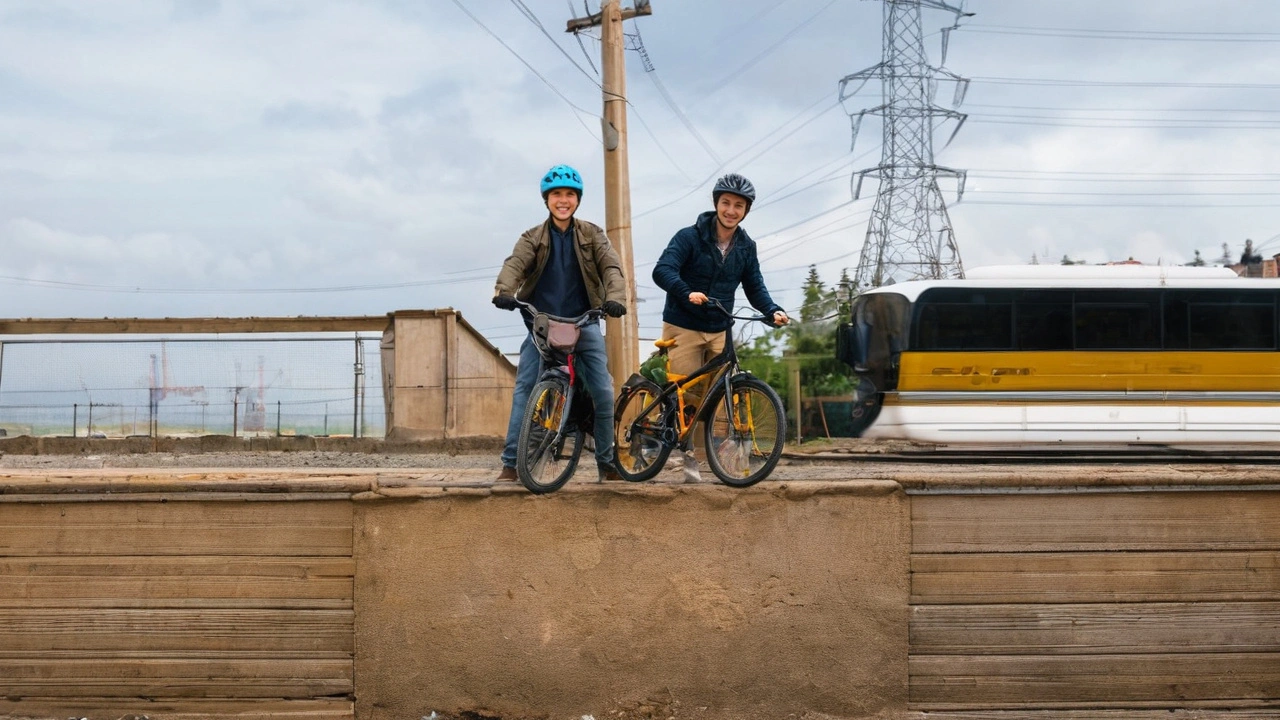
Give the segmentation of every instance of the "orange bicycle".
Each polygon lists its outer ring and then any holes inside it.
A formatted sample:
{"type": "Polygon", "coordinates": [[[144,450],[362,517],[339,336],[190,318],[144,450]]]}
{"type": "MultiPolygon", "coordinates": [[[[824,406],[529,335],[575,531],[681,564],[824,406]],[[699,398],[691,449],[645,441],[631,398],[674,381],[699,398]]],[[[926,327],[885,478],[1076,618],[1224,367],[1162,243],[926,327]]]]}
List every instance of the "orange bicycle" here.
{"type": "MultiPolygon", "coordinates": [[[[786,424],[782,401],[769,385],[740,368],[730,326],[726,329],[725,350],[689,375],[670,374],[668,356],[664,365],[666,372],[664,385],[636,374],[621,390],[615,406],[615,433],[617,468],[624,480],[637,481],[649,480],[661,470],[673,449],[690,450],[695,425],[702,421],[709,468],[721,482],[734,487],[748,487],[767,477],[778,463],[784,444],[786,424]],[[709,386],[701,404],[686,404],[686,390],[702,382],[709,386]]],[[[741,316],[731,314],[718,302],[711,298],[706,303],[733,319],[771,323],[771,318],[763,315],[741,316]]],[[[666,357],[675,340],[658,340],[659,355],[666,357]]]]}

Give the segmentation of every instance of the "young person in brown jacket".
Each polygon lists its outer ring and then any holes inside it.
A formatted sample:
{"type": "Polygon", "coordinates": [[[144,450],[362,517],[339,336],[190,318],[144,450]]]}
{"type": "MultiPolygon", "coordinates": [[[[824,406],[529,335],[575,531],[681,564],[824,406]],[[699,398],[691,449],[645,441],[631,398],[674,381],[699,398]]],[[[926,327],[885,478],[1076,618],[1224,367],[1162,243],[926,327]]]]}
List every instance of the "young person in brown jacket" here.
{"type": "MultiPolygon", "coordinates": [[[[523,232],[497,278],[493,304],[502,309],[515,310],[517,299],[531,304],[541,312],[561,317],[576,317],[595,307],[616,318],[626,314],[624,277],[621,262],[601,227],[574,217],[584,188],[579,172],[564,164],[552,167],[541,180],[540,189],[549,214],[548,220],[523,232]]],[[[597,322],[582,328],[575,355],[596,412],[593,433],[599,480],[621,479],[614,468],[613,382],[608,370],[604,338],[597,322]]],[[[520,425],[528,398],[541,373],[541,358],[529,333],[522,344],[499,480],[517,480],[515,465],[520,425]]],[[[527,330],[531,321],[525,317],[527,330]]]]}

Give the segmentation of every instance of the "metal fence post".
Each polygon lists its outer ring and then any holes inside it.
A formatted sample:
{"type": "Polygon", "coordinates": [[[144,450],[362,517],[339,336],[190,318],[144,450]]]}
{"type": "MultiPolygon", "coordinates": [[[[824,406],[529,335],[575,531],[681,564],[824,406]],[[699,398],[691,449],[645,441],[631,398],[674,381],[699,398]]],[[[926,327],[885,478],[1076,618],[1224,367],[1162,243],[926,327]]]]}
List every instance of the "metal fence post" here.
{"type": "Polygon", "coordinates": [[[358,332],[355,337],[355,351],[354,374],[353,399],[353,425],[352,438],[360,437],[359,431],[360,403],[360,386],[363,373],[363,359],[362,355],[363,347],[358,332]]]}

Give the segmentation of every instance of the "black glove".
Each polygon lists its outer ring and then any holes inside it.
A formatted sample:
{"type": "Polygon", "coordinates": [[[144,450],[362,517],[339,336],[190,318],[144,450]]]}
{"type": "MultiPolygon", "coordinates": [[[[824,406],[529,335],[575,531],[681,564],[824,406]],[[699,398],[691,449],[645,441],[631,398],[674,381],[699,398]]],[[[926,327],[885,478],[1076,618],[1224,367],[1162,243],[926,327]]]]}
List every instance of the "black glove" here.
{"type": "Polygon", "coordinates": [[[492,300],[493,305],[500,309],[507,310],[514,310],[518,308],[517,300],[514,296],[505,294],[498,294],[493,297],[492,300]]]}
{"type": "Polygon", "coordinates": [[[611,300],[607,300],[602,304],[601,308],[605,314],[611,317],[617,318],[626,314],[627,310],[625,306],[619,302],[611,300]]]}

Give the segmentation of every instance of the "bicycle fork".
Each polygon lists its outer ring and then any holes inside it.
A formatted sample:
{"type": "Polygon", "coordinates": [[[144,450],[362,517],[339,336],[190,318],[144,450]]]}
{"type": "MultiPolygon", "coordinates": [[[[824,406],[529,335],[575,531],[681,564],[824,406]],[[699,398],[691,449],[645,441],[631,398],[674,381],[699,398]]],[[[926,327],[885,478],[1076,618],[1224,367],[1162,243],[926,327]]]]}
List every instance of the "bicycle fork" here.
{"type": "Polygon", "coordinates": [[[754,416],[751,410],[751,393],[743,393],[742,403],[739,403],[731,383],[732,369],[726,372],[723,380],[724,390],[723,400],[726,413],[727,431],[733,433],[735,438],[751,437],[753,446],[755,445],[754,436],[754,416]]]}

